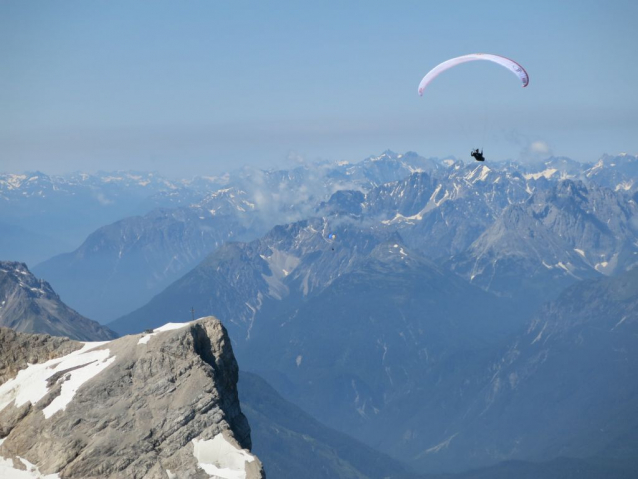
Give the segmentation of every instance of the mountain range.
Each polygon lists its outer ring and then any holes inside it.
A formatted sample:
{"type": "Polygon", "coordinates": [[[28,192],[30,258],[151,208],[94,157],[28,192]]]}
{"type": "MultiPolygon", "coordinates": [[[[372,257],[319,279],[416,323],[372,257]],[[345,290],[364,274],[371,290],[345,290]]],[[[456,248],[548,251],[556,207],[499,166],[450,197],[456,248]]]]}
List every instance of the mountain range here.
{"type": "MultiPolygon", "coordinates": [[[[505,448],[517,440],[515,421],[494,421],[502,428],[488,434],[477,404],[489,403],[494,373],[520,336],[545,310],[534,311],[548,301],[563,301],[561,291],[622,277],[635,264],[636,222],[635,200],[623,189],[616,190],[577,178],[572,169],[560,175],[545,173],[534,178],[507,165],[501,171],[451,162],[447,169],[411,173],[409,177],[366,190],[339,191],[315,209],[320,216],[276,227],[257,241],[225,244],[143,307],[110,325],[122,334],[153,326],[163,312],[187,314],[191,306],[203,314],[215,314],[226,323],[242,366],[265,377],[282,396],[331,427],[349,433],[369,445],[424,471],[457,471],[510,459],[532,460],[565,455],[587,459],[606,454],[604,441],[590,438],[588,449],[568,448],[572,437],[581,434],[575,421],[560,432],[557,449],[505,448]],[[489,440],[492,446],[474,449],[489,440]],[[477,423],[476,431],[464,423],[477,423]]],[[[565,400],[566,408],[581,411],[605,401],[594,387],[580,395],[585,401],[579,405],[565,400]]],[[[544,415],[528,441],[542,444],[550,440],[549,417],[544,415]]],[[[525,403],[508,395],[525,418],[525,403]]],[[[549,370],[541,372],[538,381],[551,383],[549,370]]],[[[611,434],[617,440],[629,430],[620,428],[611,434]]],[[[575,371],[575,383],[588,383],[575,371]]],[[[500,379],[501,389],[513,380],[500,379]]],[[[562,363],[554,369],[569,370],[562,363]]],[[[613,419],[600,418],[607,425],[613,419]]]]}
{"type": "MultiPolygon", "coordinates": [[[[242,368],[261,375],[276,391],[248,373],[250,386],[272,402],[251,409],[264,439],[285,441],[304,458],[310,443],[333,477],[376,477],[361,465],[374,459],[390,474],[394,460],[403,463],[400,475],[454,473],[461,477],[498,477],[512,472],[555,478],[558,471],[574,475],[591,465],[591,477],[635,471],[636,370],[634,320],[638,295],[638,230],[635,156],[621,154],[587,166],[561,157],[531,164],[511,162],[467,165],[453,158],[441,160],[387,152],[359,163],[306,165],[289,171],[244,171],[189,205],[161,209],[99,229],[75,252],[52,259],[35,268],[75,307],[86,295],[102,321],[121,313],[109,326],[121,334],[133,334],[196,315],[216,315],[225,325],[242,368]],[[331,449],[339,434],[352,436],[351,456],[331,449]],[[297,415],[304,427],[296,427],[276,412],[286,402],[288,414],[297,415]],[[312,426],[312,417],[333,432],[312,426]]],[[[281,471],[295,471],[302,466],[269,446],[262,450],[281,471]]]]}
{"type": "MultiPolygon", "coordinates": [[[[388,230],[398,231],[409,246],[434,259],[445,261],[456,255],[463,264],[471,261],[473,243],[500,218],[508,206],[533,201],[540,206],[552,201],[556,204],[554,212],[563,208],[557,186],[566,180],[585,188],[588,203],[573,207],[569,218],[545,217],[544,225],[560,236],[560,225],[554,221],[580,221],[592,230],[585,241],[572,241],[574,249],[588,255],[585,261],[599,271],[627,267],[635,252],[636,225],[626,221],[629,212],[622,213],[611,230],[586,223],[606,221],[605,214],[615,214],[634,190],[620,187],[633,181],[631,165],[636,159],[627,155],[600,161],[609,166],[595,167],[560,158],[533,165],[524,165],[511,162],[491,165],[467,165],[457,160],[425,159],[412,152],[402,155],[387,152],[359,163],[302,165],[291,170],[271,171],[245,169],[224,177],[173,184],[151,197],[170,196],[175,204],[180,204],[179,198],[190,202],[176,208],[165,208],[121,220],[95,230],[76,251],[57,256],[35,267],[34,271],[49,281],[79,312],[103,322],[110,321],[144,304],[169,284],[187,272],[225,241],[256,239],[275,225],[289,223],[313,216],[357,216],[388,230]],[[619,183],[613,185],[606,179],[602,188],[597,182],[606,168],[618,171],[613,175],[619,183]],[[587,215],[592,209],[600,214],[580,220],[575,215],[587,215]],[[119,297],[118,304],[111,301],[111,297],[119,297]],[[596,248],[592,243],[601,239],[596,248]]],[[[547,265],[567,264],[570,258],[553,256],[546,258],[547,265]]],[[[544,214],[532,205],[525,207],[534,216],[544,214]]],[[[487,267],[486,274],[475,279],[484,283],[491,267],[487,267]]],[[[511,296],[511,291],[494,291],[511,296]]]]}
{"type": "MultiPolygon", "coordinates": [[[[630,327],[636,309],[636,269],[616,276],[577,282],[531,317],[517,312],[518,305],[487,293],[409,249],[398,236],[383,239],[369,232],[336,230],[340,245],[323,240],[321,219],[275,228],[268,236],[249,244],[227,244],[146,306],[117,322],[112,327],[149,328],[161,314],[171,314],[179,304],[192,304],[205,314],[212,310],[227,324],[242,366],[265,377],[288,401],[297,404],[321,421],[421,470],[460,470],[510,459],[532,459],[562,456],[608,458],[620,448],[614,442],[629,440],[633,424],[619,422],[617,417],[638,417],[631,409],[635,394],[630,377],[636,366],[630,354],[634,334],[617,335],[613,327],[630,327]],[[587,340],[579,317],[586,313],[594,323],[586,327],[595,337],[608,330],[609,341],[587,340]],[[545,334],[563,328],[562,336],[551,346],[555,359],[539,346],[547,341],[545,334]],[[600,414],[590,426],[578,421],[585,409],[600,414]],[[584,433],[587,427],[592,431],[609,428],[609,438],[584,433]],[[618,410],[617,397],[627,397],[627,405],[618,410]],[[620,359],[625,369],[609,374],[620,359]],[[524,411],[542,411],[542,415],[531,417],[524,411]],[[607,384],[591,381],[592,373],[607,384]],[[574,357],[573,344],[582,348],[574,357]]],[[[629,442],[619,460],[629,462],[636,445],[629,442]]]]}

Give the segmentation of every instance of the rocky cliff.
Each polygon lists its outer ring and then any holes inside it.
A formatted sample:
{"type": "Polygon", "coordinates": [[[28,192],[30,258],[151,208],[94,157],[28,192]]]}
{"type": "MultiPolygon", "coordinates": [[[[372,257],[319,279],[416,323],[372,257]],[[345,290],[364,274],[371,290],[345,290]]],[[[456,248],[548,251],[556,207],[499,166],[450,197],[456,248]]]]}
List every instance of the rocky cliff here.
{"type": "Polygon", "coordinates": [[[238,368],[226,331],[219,321],[211,316],[189,323],[170,323],[158,329],[108,342],[83,343],[40,335],[31,335],[0,329],[0,477],[18,477],[19,473],[31,475],[23,477],[70,478],[137,478],[156,479],[188,478],[259,479],[265,477],[260,461],[249,452],[251,442],[249,425],[240,408],[237,392],[238,368]]]}

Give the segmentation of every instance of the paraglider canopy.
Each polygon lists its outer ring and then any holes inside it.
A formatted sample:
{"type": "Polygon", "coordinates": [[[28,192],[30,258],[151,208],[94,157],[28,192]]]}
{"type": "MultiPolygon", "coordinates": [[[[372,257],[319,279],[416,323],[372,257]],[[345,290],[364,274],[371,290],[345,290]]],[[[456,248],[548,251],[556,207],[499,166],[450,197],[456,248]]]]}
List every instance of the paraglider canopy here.
{"type": "Polygon", "coordinates": [[[518,77],[522,83],[522,87],[527,87],[529,83],[529,76],[523,67],[516,62],[508,58],[497,55],[491,54],[476,53],[457,57],[446,61],[438,65],[428,72],[421,81],[418,88],[418,93],[422,96],[425,89],[436,77],[444,71],[466,62],[481,60],[487,60],[498,64],[508,69],[518,77]]]}

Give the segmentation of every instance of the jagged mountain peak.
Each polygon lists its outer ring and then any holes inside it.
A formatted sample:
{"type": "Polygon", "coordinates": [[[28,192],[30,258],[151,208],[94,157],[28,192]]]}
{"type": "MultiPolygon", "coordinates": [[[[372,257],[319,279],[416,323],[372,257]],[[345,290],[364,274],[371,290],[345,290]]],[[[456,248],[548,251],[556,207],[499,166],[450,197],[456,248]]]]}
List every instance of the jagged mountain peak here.
{"type": "Polygon", "coordinates": [[[36,278],[29,270],[26,264],[21,262],[4,261],[0,261],[0,272],[7,276],[12,281],[18,284],[29,297],[39,297],[50,296],[55,299],[59,299],[59,297],[53,290],[50,285],[46,281],[36,278]]]}
{"type": "Polygon", "coordinates": [[[0,261],[0,325],[24,332],[52,334],[58,336],[65,336],[80,340],[91,340],[110,339],[117,337],[115,333],[107,328],[82,316],[64,304],[58,295],[46,281],[36,278],[28,269],[24,263],[0,261]]]}
{"type": "Polygon", "coordinates": [[[588,186],[584,182],[576,180],[566,179],[558,183],[554,189],[555,195],[558,197],[579,199],[584,201],[588,194],[589,190],[588,186]]]}
{"type": "Polygon", "coordinates": [[[395,160],[397,159],[401,156],[389,149],[388,149],[384,151],[379,155],[375,156],[371,156],[365,159],[364,161],[370,161],[391,160],[395,160]]]}
{"type": "Polygon", "coordinates": [[[488,166],[484,164],[477,164],[468,166],[469,173],[464,177],[468,181],[473,182],[480,181],[484,181],[488,179],[488,177],[493,170],[488,166]]]}
{"type": "Polygon", "coordinates": [[[356,190],[341,190],[332,194],[327,202],[322,202],[316,210],[316,212],[321,212],[326,215],[337,215],[341,214],[352,215],[361,215],[363,208],[363,204],[365,201],[365,195],[363,192],[356,190]]]}

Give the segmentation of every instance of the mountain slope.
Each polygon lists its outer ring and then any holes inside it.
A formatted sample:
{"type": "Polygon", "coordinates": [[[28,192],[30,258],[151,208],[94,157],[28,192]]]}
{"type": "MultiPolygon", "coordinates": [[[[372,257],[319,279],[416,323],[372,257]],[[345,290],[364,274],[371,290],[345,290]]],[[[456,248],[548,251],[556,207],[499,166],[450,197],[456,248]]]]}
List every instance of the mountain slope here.
{"type": "Polygon", "coordinates": [[[108,328],[86,318],[64,304],[48,283],[35,277],[23,263],[1,261],[0,266],[0,326],[8,327],[17,331],[35,333],[43,333],[59,336],[66,336],[73,339],[86,341],[109,340],[118,336],[108,328]]]}
{"type": "Polygon", "coordinates": [[[598,277],[599,273],[589,266],[582,257],[573,250],[567,242],[547,228],[537,219],[528,213],[523,205],[513,205],[505,209],[500,217],[464,252],[449,261],[451,269],[483,289],[497,294],[515,298],[518,303],[535,307],[543,302],[554,298],[566,287],[582,279],[598,277]]]}
{"type": "Polygon", "coordinates": [[[155,294],[194,266],[205,256],[227,240],[237,237],[251,236],[250,230],[253,219],[251,204],[239,192],[228,190],[210,197],[200,205],[173,209],[156,209],[142,217],[127,218],[97,230],[74,252],[57,256],[34,267],[36,273],[45,278],[78,310],[103,322],[117,317],[146,303],[155,294]]]}
{"type": "MultiPolygon", "coordinates": [[[[285,397],[331,427],[350,434],[369,445],[398,455],[402,438],[406,428],[420,420],[423,411],[413,405],[430,392],[428,401],[441,399],[451,390],[439,391],[442,376],[462,357],[481,357],[484,349],[496,343],[519,326],[514,319],[507,321],[507,308],[497,303],[496,299],[439,268],[408,249],[396,239],[379,245],[366,257],[317,294],[284,310],[268,311],[255,322],[251,339],[244,348],[240,348],[243,366],[262,375],[285,397]]],[[[425,433],[409,438],[410,447],[417,448],[440,428],[444,428],[444,419],[440,419],[425,433]]],[[[456,372],[443,382],[463,385],[465,377],[456,372]]],[[[451,405],[453,397],[446,398],[451,405]]]]}
{"type": "Polygon", "coordinates": [[[0,258],[22,258],[31,266],[52,256],[74,248],[95,229],[127,216],[142,214],[168,203],[155,195],[161,192],[178,190],[178,185],[153,173],[125,172],[102,172],[95,174],[76,173],[63,176],[47,175],[41,172],[29,172],[21,174],[0,174],[0,217],[5,222],[14,226],[13,235],[20,240],[30,240],[34,233],[52,240],[43,250],[25,251],[19,256],[9,254],[18,247],[14,244],[7,248],[0,241],[0,258]]]}
{"type": "Polygon", "coordinates": [[[638,204],[622,191],[616,192],[608,188],[567,180],[557,184],[553,187],[532,196],[526,206],[527,210],[550,230],[563,239],[595,269],[605,274],[619,273],[630,268],[638,262],[638,204]]]}
{"type": "Polygon", "coordinates": [[[309,479],[381,479],[397,477],[404,472],[404,467],[396,461],[354,440],[346,435],[330,429],[323,425],[294,405],[282,398],[276,391],[257,375],[246,372],[240,372],[239,391],[242,408],[250,423],[253,447],[253,452],[259,456],[270,476],[280,479],[295,479],[302,477],[309,479]]]}
{"type": "Polygon", "coordinates": [[[540,462],[508,461],[489,467],[457,474],[445,474],[406,476],[402,479],[531,479],[631,479],[635,477],[636,471],[597,463],[593,461],[588,461],[569,458],[558,458],[550,461],[540,462]]]}
{"type": "Polygon", "coordinates": [[[140,332],[146,328],[155,326],[162,312],[172,312],[177,318],[187,314],[191,307],[202,314],[212,314],[225,321],[234,340],[244,341],[251,336],[252,327],[263,308],[270,304],[292,302],[320,291],[343,272],[351,268],[356,259],[369,253],[388,234],[357,227],[349,222],[337,220],[333,223],[324,218],[311,218],[299,222],[275,227],[261,239],[246,243],[227,243],[209,256],[191,271],[173,283],[143,307],[109,324],[115,330],[122,333],[140,332]],[[330,233],[335,234],[337,240],[328,239],[330,233]]]}
{"type": "Polygon", "coordinates": [[[485,386],[465,412],[448,424],[454,440],[429,458],[430,462],[442,461],[447,464],[458,460],[459,456],[474,457],[475,464],[507,459],[545,459],[558,456],[582,458],[599,458],[608,462],[638,469],[635,453],[638,448],[638,384],[635,380],[638,364],[638,268],[616,277],[581,282],[565,290],[556,300],[545,305],[534,317],[525,333],[510,343],[501,356],[484,374],[487,379],[485,386]]]}

